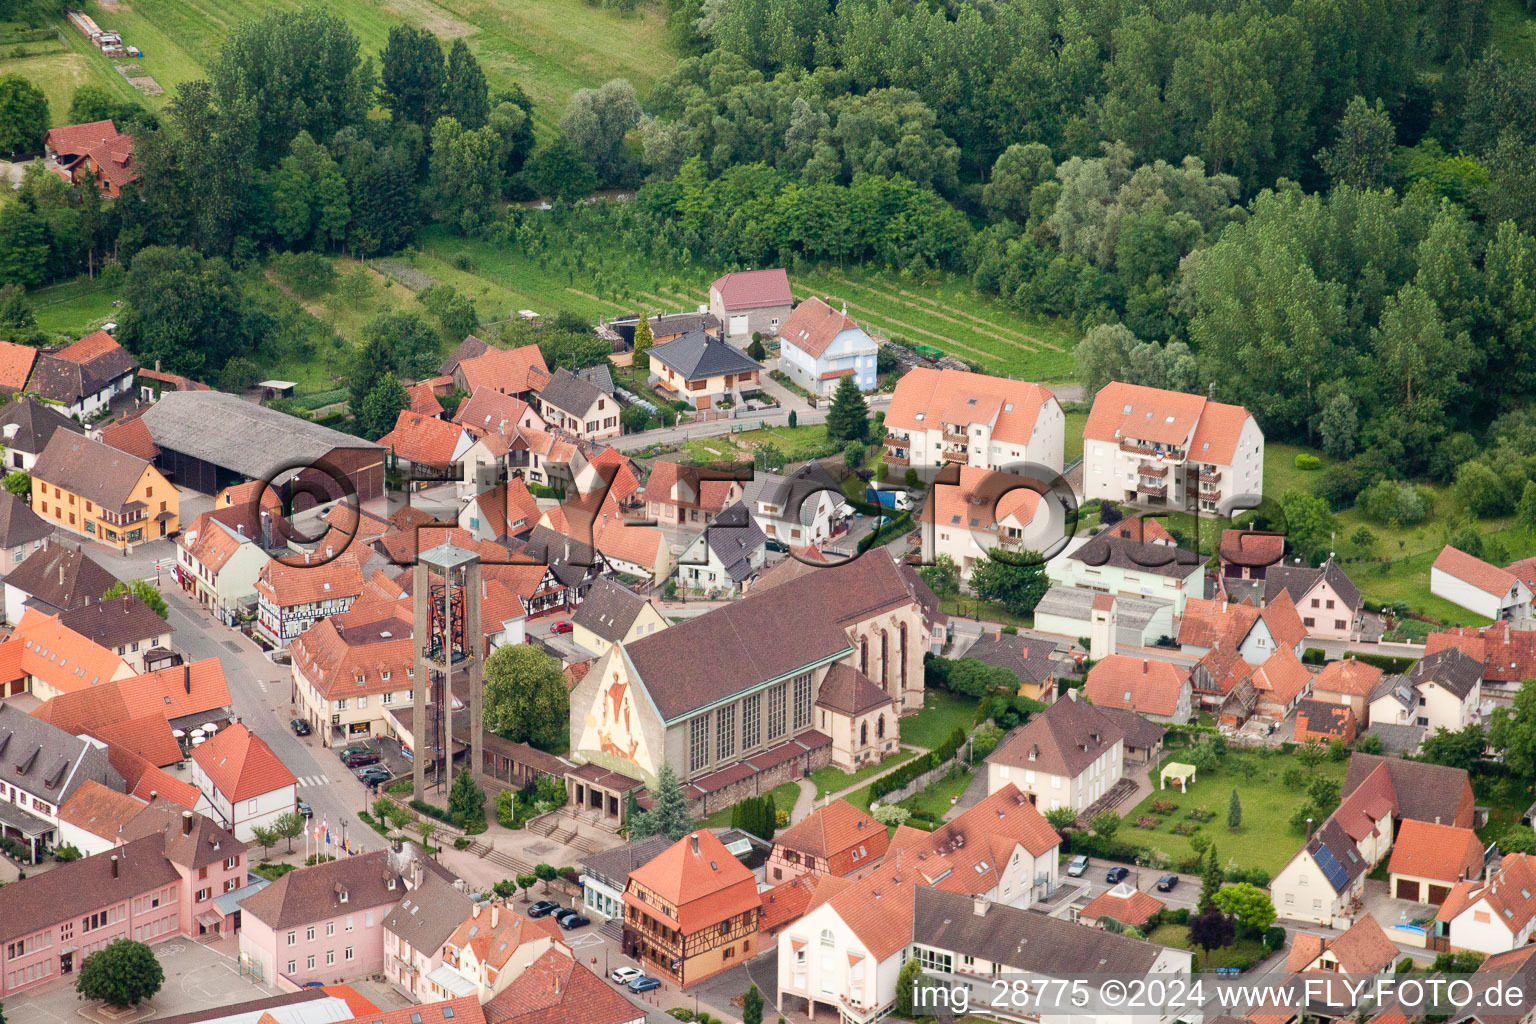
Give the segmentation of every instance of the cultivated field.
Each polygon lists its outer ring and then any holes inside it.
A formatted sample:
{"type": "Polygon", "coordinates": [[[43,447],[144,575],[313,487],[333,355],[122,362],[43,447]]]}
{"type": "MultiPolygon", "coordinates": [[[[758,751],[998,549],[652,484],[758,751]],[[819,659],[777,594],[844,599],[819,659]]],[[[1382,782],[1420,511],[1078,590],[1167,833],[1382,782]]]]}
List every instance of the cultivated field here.
{"type": "MultiPolygon", "coordinates": [[[[659,10],[642,8],[627,16],[573,0],[321,0],[318,4],[344,19],[358,36],[365,56],[375,56],[385,43],[390,26],[401,21],[430,29],[446,41],[463,36],[485,69],[492,91],[519,82],[536,102],[535,120],[543,131],[552,128],[572,91],[617,77],[628,78],[643,95],[670,64],[659,10]]],[[[86,60],[74,63],[71,74],[158,109],[171,99],[176,84],[201,77],[231,27],[275,7],[299,8],[299,0],[139,0],[102,4],[92,1],[80,5],[105,28],[121,32],[126,42],[144,50],[143,66],[166,91],[153,99],[135,91],[90,44],[59,19],[69,48],[86,60]]],[[[44,73],[33,74],[22,61],[0,60],[0,73],[19,70],[48,89],[56,121],[67,111],[69,94],[77,80],[51,88],[44,73]],[[62,93],[62,103],[54,100],[54,89],[62,93]]]]}

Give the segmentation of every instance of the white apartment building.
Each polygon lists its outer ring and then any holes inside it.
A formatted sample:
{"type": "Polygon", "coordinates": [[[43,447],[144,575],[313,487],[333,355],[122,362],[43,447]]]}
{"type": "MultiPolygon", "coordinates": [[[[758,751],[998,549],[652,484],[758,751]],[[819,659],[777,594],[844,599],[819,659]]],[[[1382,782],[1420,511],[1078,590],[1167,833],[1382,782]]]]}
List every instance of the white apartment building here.
{"type": "Polygon", "coordinates": [[[1234,499],[1262,497],[1264,436],[1253,416],[1243,407],[1215,402],[1201,396],[1111,381],[1097,394],[1084,431],[1083,497],[1171,509],[1217,513],[1234,508],[1234,499]]]}
{"type": "Polygon", "coordinates": [[[950,369],[916,368],[900,377],[886,418],[885,461],[893,477],[900,478],[908,467],[915,468],[922,479],[929,480],[945,465],[955,463],[981,469],[1007,469],[1028,464],[1059,473],[1063,468],[1065,418],[1062,408],[1052,393],[1038,384],[950,369]]]}

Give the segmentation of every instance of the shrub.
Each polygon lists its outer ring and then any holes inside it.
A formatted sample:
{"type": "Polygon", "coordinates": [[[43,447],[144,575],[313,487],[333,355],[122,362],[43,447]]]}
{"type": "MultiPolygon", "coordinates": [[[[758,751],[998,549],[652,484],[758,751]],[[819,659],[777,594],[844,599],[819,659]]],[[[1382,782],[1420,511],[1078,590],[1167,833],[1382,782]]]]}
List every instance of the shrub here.
{"type": "Polygon", "coordinates": [[[1320,458],[1314,455],[1307,453],[1298,453],[1295,457],[1294,462],[1296,469],[1304,471],[1314,471],[1321,468],[1322,463],[1320,458]]]}
{"type": "Polygon", "coordinates": [[[1306,648],[1301,660],[1303,664],[1312,665],[1323,665],[1326,659],[1325,652],[1320,649],[1314,648],[1306,648]]]}
{"type": "Polygon", "coordinates": [[[1264,931],[1263,942],[1266,948],[1273,951],[1283,948],[1286,940],[1286,933],[1284,928],[1279,926],[1271,926],[1264,931]]]}

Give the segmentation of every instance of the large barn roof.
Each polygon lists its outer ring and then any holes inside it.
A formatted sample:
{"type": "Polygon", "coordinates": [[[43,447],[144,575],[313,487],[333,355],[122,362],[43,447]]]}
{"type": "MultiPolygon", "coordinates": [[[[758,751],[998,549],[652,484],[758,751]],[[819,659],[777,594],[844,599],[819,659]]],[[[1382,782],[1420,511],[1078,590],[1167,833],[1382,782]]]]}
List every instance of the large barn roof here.
{"type": "Polygon", "coordinates": [[[256,479],[296,462],[318,460],[337,448],[382,450],[375,443],[258,405],[236,396],[216,391],[167,392],[142,415],[155,444],[256,479]]]}

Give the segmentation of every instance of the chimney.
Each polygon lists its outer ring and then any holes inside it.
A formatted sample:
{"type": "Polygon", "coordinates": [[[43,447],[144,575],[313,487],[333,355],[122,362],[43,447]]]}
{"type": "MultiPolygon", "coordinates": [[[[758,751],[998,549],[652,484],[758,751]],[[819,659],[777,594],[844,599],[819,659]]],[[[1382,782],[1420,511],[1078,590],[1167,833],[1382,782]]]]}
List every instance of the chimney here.
{"type": "Polygon", "coordinates": [[[65,567],[62,561],[59,565],[59,585],[62,586],[65,582],[65,567]]]}
{"type": "Polygon", "coordinates": [[[189,810],[185,810],[182,814],[182,828],[181,830],[183,837],[191,834],[193,823],[193,812],[189,810]]]}
{"type": "Polygon", "coordinates": [[[124,614],[129,614],[129,596],[126,591],[122,596],[122,605],[124,614]]]}
{"type": "Polygon", "coordinates": [[[492,904],[490,916],[490,925],[493,930],[497,927],[499,918],[499,904],[492,904]]]}
{"type": "Polygon", "coordinates": [[[1306,820],[1306,836],[1309,840],[1313,830],[1313,818],[1309,817],[1306,820]]]}
{"type": "Polygon", "coordinates": [[[1145,675],[1149,674],[1149,660],[1144,658],[1143,663],[1143,674],[1145,675]]]}
{"type": "Polygon", "coordinates": [[[691,852],[695,855],[699,855],[699,842],[697,832],[689,837],[690,841],[691,852]]]}
{"type": "Polygon", "coordinates": [[[472,918],[478,918],[480,914],[481,909],[481,905],[477,903],[473,906],[472,913],[472,918]]]}
{"type": "Polygon", "coordinates": [[[1001,627],[998,627],[995,631],[995,642],[1001,642],[1002,631],[1001,627]]]}
{"type": "Polygon", "coordinates": [[[157,358],[155,362],[154,368],[156,372],[161,372],[161,361],[157,358]]]}
{"type": "Polygon", "coordinates": [[[184,689],[186,694],[190,695],[191,691],[190,672],[190,664],[183,661],[184,689]]]}
{"type": "Polygon", "coordinates": [[[973,913],[975,916],[982,917],[986,915],[989,905],[989,901],[985,895],[979,895],[973,898],[973,913]]]}
{"type": "Polygon", "coordinates": [[[158,793],[156,790],[152,790],[150,794],[150,803],[153,804],[158,797],[158,793]]]}
{"type": "Polygon", "coordinates": [[[119,877],[119,866],[118,861],[119,859],[117,855],[112,855],[110,859],[111,877],[115,879],[119,877]]]}

